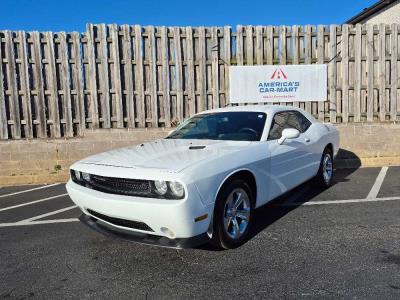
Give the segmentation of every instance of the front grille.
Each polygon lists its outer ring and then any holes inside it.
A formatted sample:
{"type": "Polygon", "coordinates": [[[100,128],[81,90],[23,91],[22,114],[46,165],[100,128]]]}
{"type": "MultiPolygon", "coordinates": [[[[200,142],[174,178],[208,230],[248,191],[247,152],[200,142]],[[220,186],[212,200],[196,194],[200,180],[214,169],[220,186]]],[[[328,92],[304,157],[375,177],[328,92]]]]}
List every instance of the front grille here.
{"type": "Polygon", "coordinates": [[[151,193],[151,186],[148,180],[127,179],[121,178],[107,177],[96,175],[90,175],[90,180],[87,187],[100,191],[107,193],[136,196],[136,195],[149,196],[151,193]]]}
{"type": "Polygon", "coordinates": [[[97,212],[90,209],[86,210],[93,216],[99,219],[118,226],[134,229],[153,232],[153,230],[146,224],[142,222],[128,220],[107,216],[97,212]]]}

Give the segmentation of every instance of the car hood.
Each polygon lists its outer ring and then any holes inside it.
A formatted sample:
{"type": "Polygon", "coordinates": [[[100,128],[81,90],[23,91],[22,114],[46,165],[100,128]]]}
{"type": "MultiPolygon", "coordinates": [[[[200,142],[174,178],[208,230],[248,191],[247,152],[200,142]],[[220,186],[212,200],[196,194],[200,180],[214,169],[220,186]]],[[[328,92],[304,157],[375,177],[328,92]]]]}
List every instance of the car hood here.
{"type": "Polygon", "coordinates": [[[191,166],[202,162],[220,157],[231,152],[237,151],[252,143],[247,141],[225,141],[203,140],[162,139],[133,146],[126,147],[109,151],[88,157],[79,163],[107,166],[140,169],[156,169],[162,171],[175,172],[179,172],[191,166]]]}

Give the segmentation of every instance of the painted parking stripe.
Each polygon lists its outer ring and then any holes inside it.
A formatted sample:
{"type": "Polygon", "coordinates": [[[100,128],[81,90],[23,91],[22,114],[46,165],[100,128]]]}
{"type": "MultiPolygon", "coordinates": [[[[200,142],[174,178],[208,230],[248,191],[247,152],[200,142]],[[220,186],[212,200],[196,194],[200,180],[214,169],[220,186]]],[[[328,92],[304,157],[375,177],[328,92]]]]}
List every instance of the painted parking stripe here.
{"type": "Polygon", "coordinates": [[[33,204],[38,203],[49,200],[61,197],[68,195],[69,194],[65,193],[63,194],[62,194],[54,196],[41,199],[29,202],[16,205],[3,208],[0,209],[0,212],[9,210],[25,206],[33,204]]]}
{"type": "Polygon", "coordinates": [[[73,205],[68,207],[47,213],[33,217],[16,222],[19,223],[27,223],[33,221],[50,216],[56,214],[67,211],[73,209],[77,207],[76,205],[73,205]]]}
{"type": "Polygon", "coordinates": [[[38,187],[26,190],[16,192],[8,194],[2,195],[0,195],[0,198],[2,198],[6,197],[20,194],[29,192],[46,188],[62,184],[63,183],[54,183],[56,184],[52,184],[38,187]]]}
{"type": "Polygon", "coordinates": [[[303,202],[297,202],[285,203],[278,206],[308,206],[317,205],[338,204],[359,203],[370,202],[374,202],[395,201],[400,201],[400,197],[387,197],[385,198],[372,198],[358,199],[338,200],[334,200],[328,201],[330,200],[320,201],[312,201],[301,203],[303,202]]]}
{"type": "Polygon", "coordinates": [[[6,227],[25,226],[36,225],[45,224],[64,223],[77,222],[80,220],[76,218],[71,218],[69,219],[63,219],[47,220],[43,220],[28,222],[24,223],[18,222],[10,223],[6,223],[0,224],[0,228],[2,227],[6,227]]]}
{"type": "MultiPolygon", "coordinates": [[[[53,215],[69,210],[76,208],[78,206],[74,205],[58,210],[54,211],[34,217],[20,221],[11,223],[0,223],[0,228],[5,227],[25,226],[45,224],[64,223],[77,222],[80,220],[76,218],[65,219],[43,220],[37,220],[48,216],[53,215]]],[[[326,201],[313,201],[302,203],[298,203],[294,202],[281,204],[278,206],[285,206],[283,207],[292,206],[306,206],[321,205],[338,204],[361,203],[375,202],[396,201],[400,201],[400,197],[384,197],[386,198],[381,198],[367,199],[369,198],[361,199],[338,200],[326,201]]]]}
{"type": "Polygon", "coordinates": [[[388,169],[388,167],[382,167],[382,168],[376,179],[374,184],[371,189],[367,197],[368,199],[372,199],[376,198],[379,192],[382,185],[388,169]]]}

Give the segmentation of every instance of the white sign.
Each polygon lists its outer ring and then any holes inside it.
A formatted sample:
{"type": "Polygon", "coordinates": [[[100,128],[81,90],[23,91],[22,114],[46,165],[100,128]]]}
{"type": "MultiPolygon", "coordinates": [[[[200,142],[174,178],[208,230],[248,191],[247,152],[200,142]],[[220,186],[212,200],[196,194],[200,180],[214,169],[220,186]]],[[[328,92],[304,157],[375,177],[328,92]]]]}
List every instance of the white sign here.
{"type": "Polygon", "coordinates": [[[230,98],[230,103],[272,102],[294,102],[299,101],[303,102],[312,101],[327,101],[327,66],[322,64],[314,64],[312,65],[279,65],[257,66],[232,66],[229,68],[230,98]]]}

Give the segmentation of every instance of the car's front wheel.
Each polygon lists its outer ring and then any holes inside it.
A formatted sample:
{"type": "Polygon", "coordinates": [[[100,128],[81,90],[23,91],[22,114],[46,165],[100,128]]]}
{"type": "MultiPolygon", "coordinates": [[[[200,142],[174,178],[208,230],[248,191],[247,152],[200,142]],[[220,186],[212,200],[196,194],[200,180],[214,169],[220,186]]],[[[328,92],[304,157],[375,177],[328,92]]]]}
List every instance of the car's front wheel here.
{"type": "Polygon", "coordinates": [[[219,248],[228,249],[236,248],[245,242],[248,236],[253,219],[254,201],[253,194],[250,187],[247,182],[241,179],[234,179],[225,185],[220,192],[217,199],[214,212],[213,221],[212,243],[219,248]]]}

